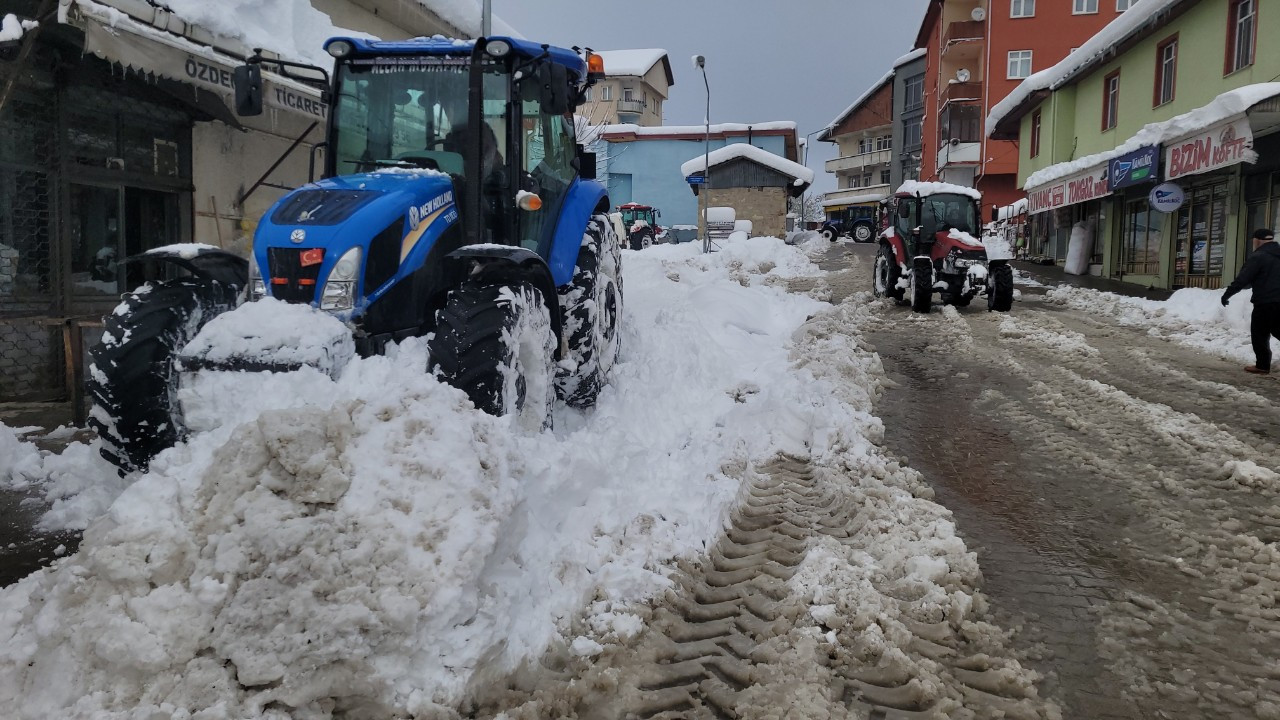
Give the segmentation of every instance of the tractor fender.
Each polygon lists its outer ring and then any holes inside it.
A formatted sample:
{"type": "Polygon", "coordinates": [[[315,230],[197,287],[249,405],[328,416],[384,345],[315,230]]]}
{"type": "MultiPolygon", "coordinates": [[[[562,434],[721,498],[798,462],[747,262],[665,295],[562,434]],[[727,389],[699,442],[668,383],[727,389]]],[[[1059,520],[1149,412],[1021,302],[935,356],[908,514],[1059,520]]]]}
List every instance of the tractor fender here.
{"type": "Polygon", "coordinates": [[[210,279],[237,288],[244,288],[248,283],[248,260],[242,256],[213,247],[195,244],[175,244],[156,248],[143,253],[126,258],[125,262],[131,264],[166,263],[178,266],[197,277],[210,279]]]}
{"type": "Polygon", "coordinates": [[[552,329],[556,339],[555,359],[560,361],[563,343],[562,332],[562,321],[557,290],[552,274],[546,262],[537,254],[527,249],[517,246],[486,244],[460,247],[446,255],[446,262],[454,264],[458,272],[456,276],[503,283],[527,282],[535,286],[541,293],[549,314],[552,329]],[[457,267],[469,263],[470,267],[457,267]]]}
{"type": "Polygon", "coordinates": [[[882,245],[887,245],[893,251],[895,258],[901,267],[907,265],[907,257],[906,250],[901,238],[894,234],[882,233],[880,241],[882,245]]]}
{"type": "Polygon", "coordinates": [[[571,184],[563,202],[550,249],[546,255],[555,286],[566,285],[572,281],[584,235],[591,215],[608,208],[607,191],[602,183],[577,179],[571,184]]]}

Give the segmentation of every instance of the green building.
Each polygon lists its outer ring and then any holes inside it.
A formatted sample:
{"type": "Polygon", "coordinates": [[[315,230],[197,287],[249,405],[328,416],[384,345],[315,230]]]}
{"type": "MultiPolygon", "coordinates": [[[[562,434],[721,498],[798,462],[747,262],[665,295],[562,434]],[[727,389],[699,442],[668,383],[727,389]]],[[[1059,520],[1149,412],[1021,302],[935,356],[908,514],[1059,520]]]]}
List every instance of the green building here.
{"type": "Polygon", "coordinates": [[[1258,38],[1280,38],[1280,12],[1258,12],[1259,0],[1142,0],[1057,65],[1027,79],[986,120],[990,138],[1019,140],[1019,183],[1028,194],[1029,252],[1065,262],[1075,236],[1073,259],[1091,273],[1162,288],[1219,288],[1230,282],[1244,261],[1253,228],[1280,226],[1280,82],[1280,52],[1258,48],[1258,38]]]}

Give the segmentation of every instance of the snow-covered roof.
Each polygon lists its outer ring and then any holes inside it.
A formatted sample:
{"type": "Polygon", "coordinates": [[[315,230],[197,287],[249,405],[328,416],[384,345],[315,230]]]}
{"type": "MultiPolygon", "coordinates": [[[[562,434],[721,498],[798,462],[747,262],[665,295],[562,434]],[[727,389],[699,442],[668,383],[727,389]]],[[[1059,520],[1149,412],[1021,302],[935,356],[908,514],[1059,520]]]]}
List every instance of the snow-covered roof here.
{"type": "Polygon", "coordinates": [[[824,140],[830,137],[830,132],[869,99],[879,90],[894,77],[894,71],[890,70],[828,124],[819,138],[824,140]]]}
{"type": "Polygon", "coordinates": [[[896,194],[905,193],[915,196],[927,196],[937,194],[960,194],[979,200],[983,197],[980,192],[974,188],[939,182],[905,181],[895,192],[896,194]]]}
{"type": "Polygon", "coordinates": [[[633,124],[614,124],[601,126],[601,135],[618,134],[651,135],[658,136],[703,134],[709,130],[711,134],[759,132],[784,130],[795,131],[797,124],[793,121],[775,121],[749,124],[735,123],[724,123],[707,125],[673,126],[669,125],[657,126],[641,126],[633,124]]]}
{"type": "Polygon", "coordinates": [[[998,212],[999,219],[1003,220],[1020,215],[1028,211],[1029,204],[1027,198],[1023,198],[1010,205],[1000,207],[998,212]]]}
{"type": "Polygon", "coordinates": [[[1165,121],[1148,124],[1126,141],[1113,149],[1074,160],[1049,166],[1031,174],[1024,184],[1024,189],[1039,187],[1054,181],[1086,170],[1146,146],[1160,144],[1181,138],[1248,111],[1253,106],[1260,102],[1280,95],[1280,83],[1261,83],[1242,87],[1220,94],[1211,103],[1165,121]]]}
{"type": "Polygon", "coordinates": [[[778,171],[795,179],[797,185],[813,183],[815,173],[806,167],[770,152],[747,143],[734,143],[718,149],[706,155],[701,154],[681,165],[681,173],[686,177],[706,170],[708,164],[713,167],[738,158],[745,158],[778,171]]]}
{"type": "Polygon", "coordinates": [[[1131,6],[1077,49],[1055,65],[1030,76],[1021,83],[1007,96],[991,108],[986,120],[985,132],[989,138],[1002,121],[1036,93],[1064,86],[1100,61],[1113,55],[1117,46],[1145,29],[1159,25],[1167,19],[1167,11],[1173,7],[1190,0],[1144,0],[1131,6]]]}
{"type": "Polygon", "coordinates": [[[895,69],[924,56],[927,52],[927,48],[917,48],[895,60],[892,66],[895,69]]]}
{"type": "Polygon", "coordinates": [[[674,78],[668,56],[667,51],[663,49],[632,49],[628,50],[594,51],[603,58],[606,76],[628,76],[643,77],[652,69],[655,64],[662,63],[664,68],[668,85],[674,85],[674,78]]]}
{"type": "Polygon", "coordinates": [[[882,201],[886,196],[884,193],[871,193],[826,200],[821,203],[821,207],[827,208],[845,205],[869,203],[882,201]]]}

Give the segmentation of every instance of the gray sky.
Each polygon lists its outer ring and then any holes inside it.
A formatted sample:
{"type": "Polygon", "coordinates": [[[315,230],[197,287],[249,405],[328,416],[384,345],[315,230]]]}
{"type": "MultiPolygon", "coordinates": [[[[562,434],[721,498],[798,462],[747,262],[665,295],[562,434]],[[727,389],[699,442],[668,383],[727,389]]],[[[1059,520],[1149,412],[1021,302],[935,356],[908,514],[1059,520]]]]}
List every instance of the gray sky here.
{"type": "MultiPolygon", "coordinates": [[[[703,123],[706,99],[702,75],[693,69],[689,58],[697,53],[707,56],[707,76],[711,92],[711,123],[795,120],[800,136],[823,128],[889,69],[892,61],[911,50],[927,0],[493,0],[494,13],[530,40],[562,46],[587,46],[598,50],[661,48],[668,51],[676,83],[665,106],[664,125],[690,125],[703,123]]],[[[819,193],[835,189],[834,176],[824,173],[824,162],[836,155],[834,144],[814,142],[807,165],[818,174],[813,187],[819,193]]]]}

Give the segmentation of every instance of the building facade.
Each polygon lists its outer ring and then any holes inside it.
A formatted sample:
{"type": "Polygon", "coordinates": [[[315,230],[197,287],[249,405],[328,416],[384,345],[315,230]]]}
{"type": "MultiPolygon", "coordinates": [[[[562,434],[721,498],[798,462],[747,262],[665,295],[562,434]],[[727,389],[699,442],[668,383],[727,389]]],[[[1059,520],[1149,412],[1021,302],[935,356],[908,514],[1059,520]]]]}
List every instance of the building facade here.
{"type": "Polygon", "coordinates": [[[710,126],[710,141],[706,143],[706,126],[668,126],[645,128],[629,125],[604,126],[599,133],[598,176],[607,186],[613,207],[635,201],[661,209],[663,225],[697,225],[699,220],[698,203],[680,169],[683,164],[699,154],[736,143],[747,143],[793,162],[797,160],[797,136],[795,122],[782,121],[752,124],[714,124],[710,126]]]}
{"type": "Polygon", "coordinates": [[[828,208],[835,207],[841,202],[855,197],[862,198],[875,195],[883,197],[889,193],[891,179],[893,123],[893,73],[889,72],[838,116],[817,136],[818,140],[832,143],[837,146],[837,157],[827,161],[825,170],[836,175],[837,189],[823,195],[823,205],[828,208]]]}
{"type": "Polygon", "coordinates": [[[890,188],[898,188],[905,180],[918,180],[920,176],[923,145],[923,127],[925,110],[924,93],[924,84],[927,67],[927,58],[924,50],[920,49],[899,60],[895,69],[893,81],[892,143],[893,157],[890,167],[890,188]]]}
{"type": "Polygon", "coordinates": [[[1025,78],[1060,61],[1137,0],[931,0],[917,37],[916,48],[926,49],[925,104],[920,179],[941,181],[975,187],[984,193],[984,217],[992,208],[1011,204],[1022,196],[1016,184],[1018,145],[1014,142],[987,138],[982,131],[985,115],[1025,78]]]}
{"type": "Polygon", "coordinates": [[[987,130],[995,137],[1020,139],[1019,178],[1029,197],[1031,251],[1061,260],[1070,254],[1072,233],[1086,235],[1091,272],[1149,286],[1220,288],[1233,278],[1251,247],[1247,239],[1254,228],[1280,226],[1280,87],[1280,56],[1263,51],[1258,41],[1280,32],[1280,14],[1259,12],[1257,0],[1176,0],[1156,8],[1139,4],[1080,49],[1078,56],[1024,86],[990,117],[987,130]]]}
{"type": "Polygon", "coordinates": [[[633,50],[599,51],[604,63],[606,77],[588,90],[586,103],[576,111],[592,125],[632,124],[647,127],[662,125],[664,102],[669,96],[674,79],[669,59],[664,49],[638,49],[633,50]]]}
{"type": "MultiPolygon", "coordinates": [[[[80,388],[85,349],[101,335],[101,318],[119,302],[121,294],[147,280],[142,268],[125,265],[124,258],[167,243],[198,242],[247,253],[256,219],[286,191],[307,182],[312,151],[323,139],[328,109],[317,88],[264,71],[266,113],[254,118],[238,118],[231,109],[231,71],[254,51],[243,39],[202,28],[157,5],[120,0],[82,0],[37,19],[42,10],[59,5],[41,0],[2,0],[0,13],[38,20],[40,24],[0,50],[0,182],[0,402],[63,400],[80,388]]],[[[318,0],[314,18],[394,39],[433,34],[468,35],[476,28],[459,28],[419,3],[318,0]]]]}

